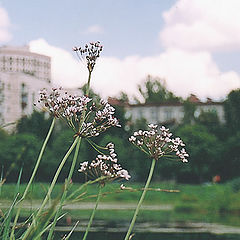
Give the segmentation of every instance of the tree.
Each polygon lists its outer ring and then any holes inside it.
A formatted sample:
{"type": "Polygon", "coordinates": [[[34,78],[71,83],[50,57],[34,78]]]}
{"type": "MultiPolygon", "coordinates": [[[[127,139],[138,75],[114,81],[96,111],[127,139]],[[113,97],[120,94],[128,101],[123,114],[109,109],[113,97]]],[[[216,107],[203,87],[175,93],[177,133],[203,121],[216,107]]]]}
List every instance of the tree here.
{"type": "MultiPolygon", "coordinates": [[[[153,78],[152,76],[148,75],[147,78],[144,83],[143,86],[139,85],[138,84],[138,89],[140,94],[143,98],[144,99],[144,103],[154,103],[173,102],[175,103],[181,101],[181,98],[174,95],[171,91],[167,90],[165,81],[163,79],[157,78],[153,78]]],[[[140,103],[141,101],[137,99],[135,100],[140,103]]]]}
{"type": "MultiPolygon", "coordinates": [[[[58,168],[59,164],[68,150],[74,140],[74,134],[75,134],[71,129],[67,129],[63,131],[59,131],[59,133],[55,138],[51,146],[51,152],[49,153],[44,156],[42,161],[41,170],[39,171],[37,179],[43,181],[52,181],[51,177],[54,176],[55,172],[58,168]]],[[[84,161],[91,160],[92,158],[91,154],[93,153],[90,146],[89,145],[84,139],[82,139],[80,149],[80,153],[78,157],[77,164],[79,167],[79,163],[84,161]]],[[[63,182],[68,177],[68,173],[71,166],[72,161],[74,154],[74,150],[69,157],[68,161],[65,164],[58,181],[63,182]]],[[[73,176],[73,178],[77,180],[81,178],[79,173],[76,170],[75,174],[78,176],[73,176]]]]}
{"type": "Polygon", "coordinates": [[[195,114],[196,108],[196,104],[192,102],[188,101],[190,100],[185,100],[183,104],[184,112],[183,124],[189,124],[194,123],[195,119],[194,112],[195,114]]]}
{"type": "Polygon", "coordinates": [[[238,90],[234,90],[229,93],[225,102],[224,103],[224,108],[225,114],[226,124],[230,132],[230,133],[234,133],[240,130],[240,93],[240,89],[236,89],[238,90]]]}
{"type": "Polygon", "coordinates": [[[223,146],[223,156],[221,164],[218,166],[219,170],[219,172],[225,181],[233,178],[235,177],[239,177],[240,175],[240,156],[239,152],[240,148],[240,132],[239,130],[236,134],[227,139],[226,140],[224,145],[223,146]]]}
{"type": "Polygon", "coordinates": [[[209,132],[213,134],[220,139],[225,139],[225,131],[224,127],[220,122],[219,118],[216,111],[208,110],[210,111],[201,111],[200,115],[195,119],[195,120],[197,124],[205,126],[209,132]]]}
{"type": "Polygon", "coordinates": [[[46,113],[42,112],[35,111],[29,116],[25,116],[23,117],[18,121],[16,129],[17,129],[17,133],[30,133],[36,136],[40,139],[45,139],[47,133],[52,120],[52,119],[47,116],[46,113]]]}
{"type": "Polygon", "coordinates": [[[6,177],[7,181],[11,181],[16,182],[20,169],[23,168],[22,181],[28,181],[33,168],[37,158],[40,148],[39,139],[31,134],[23,133],[25,134],[18,134],[13,136],[9,136],[6,141],[0,143],[0,161],[4,169],[4,177],[6,177]]]}
{"type": "Polygon", "coordinates": [[[181,136],[186,145],[187,151],[190,155],[189,160],[189,167],[187,173],[185,168],[183,174],[180,167],[178,174],[178,178],[181,180],[182,179],[200,183],[204,181],[210,181],[214,175],[218,174],[218,166],[221,162],[221,146],[219,141],[214,135],[209,133],[206,127],[200,125],[194,124],[196,125],[186,125],[177,130],[177,135],[181,136]]]}

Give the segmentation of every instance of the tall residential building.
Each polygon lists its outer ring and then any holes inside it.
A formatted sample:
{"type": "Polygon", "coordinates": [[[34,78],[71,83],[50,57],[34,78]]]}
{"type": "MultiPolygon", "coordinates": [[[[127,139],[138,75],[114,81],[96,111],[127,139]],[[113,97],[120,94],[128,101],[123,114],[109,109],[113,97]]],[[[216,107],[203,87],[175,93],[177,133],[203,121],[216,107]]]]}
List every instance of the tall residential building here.
{"type": "Polygon", "coordinates": [[[18,119],[25,115],[30,115],[33,111],[33,103],[37,101],[39,91],[43,88],[49,89],[51,86],[51,61],[50,57],[31,52],[30,53],[29,46],[19,47],[2,46],[4,47],[0,47],[0,126],[11,124],[6,129],[10,131],[14,129],[15,124],[18,119]]]}
{"type": "Polygon", "coordinates": [[[0,72],[9,72],[24,73],[35,77],[40,80],[50,83],[51,83],[51,61],[50,57],[31,52],[30,53],[29,46],[16,47],[8,46],[2,46],[4,47],[0,47],[0,72]]]}

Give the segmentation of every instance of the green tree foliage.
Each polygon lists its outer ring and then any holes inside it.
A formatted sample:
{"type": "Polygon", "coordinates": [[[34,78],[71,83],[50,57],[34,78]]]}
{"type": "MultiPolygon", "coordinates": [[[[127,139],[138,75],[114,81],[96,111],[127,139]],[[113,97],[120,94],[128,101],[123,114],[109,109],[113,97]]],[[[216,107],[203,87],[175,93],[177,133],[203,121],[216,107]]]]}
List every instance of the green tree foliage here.
{"type": "Polygon", "coordinates": [[[201,111],[200,115],[195,119],[195,120],[197,124],[205,126],[208,131],[212,134],[214,134],[217,138],[221,140],[225,139],[225,129],[223,124],[221,124],[218,116],[216,111],[210,110],[208,111],[201,111]]]}
{"type": "Polygon", "coordinates": [[[238,90],[234,90],[229,93],[225,102],[224,103],[224,107],[226,123],[229,132],[234,133],[240,130],[240,89],[236,89],[238,90]]]}
{"type": "Polygon", "coordinates": [[[17,124],[17,126],[16,128],[18,133],[30,133],[36,136],[40,139],[45,139],[47,133],[52,120],[52,119],[47,116],[46,113],[42,112],[35,111],[29,116],[25,116],[20,119],[17,124]]]}
{"type": "Polygon", "coordinates": [[[218,166],[219,170],[219,172],[225,181],[226,180],[231,179],[235,177],[239,177],[240,175],[240,131],[239,131],[234,135],[232,136],[227,139],[226,140],[223,145],[223,156],[221,164],[218,166]]]}
{"type": "Polygon", "coordinates": [[[40,148],[39,142],[40,142],[38,138],[32,134],[23,133],[25,134],[19,134],[12,136],[8,136],[8,138],[0,142],[0,161],[4,170],[4,176],[7,182],[11,182],[12,181],[16,182],[20,170],[23,166],[23,173],[22,177],[23,181],[28,181],[29,178],[39,152],[40,148]]]}
{"type": "Polygon", "coordinates": [[[181,136],[186,145],[187,151],[190,155],[189,160],[189,166],[187,172],[181,173],[181,169],[180,167],[179,178],[183,180],[195,181],[197,182],[210,181],[214,175],[218,173],[218,169],[215,166],[221,162],[221,152],[220,143],[214,135],[209,133],[205,126],[198,125],[186,125],[177,130],[177,135],[181,136]]]}
{"type": "MultiPolygon", "coordinates": [[[[59,131],[54,140],[49,151],[47,152],[43,158],[42,162],[42,166],[38,173],[37,179],[44,182],[52,180],[51,178],[55,173],[56,169],[57,169],[59,164],[68,150],[70,146],[74,140],[74,133],[71,129],[66,129],[62,131],[59,131]]],[[[83,139],[82,138],[81,145],[81,149],[80,153],[78,157],[77,165],[79,166],[80,162],[91,160],[92,156],[91,155],[93,151],[91,151],[91,148],[87,142],[83,139]]],[[[64,182],[64,181],[67,177],[71,164],[72,158],[73,160],[74,150],[65,164],[65,165],[59,177],[59,181],[64,182]]],[[[74,177],[73,175],[74,180],[79,181],[82,179],[79,173],[75,171],[74,177]]]]}
{"type": "Polygon", "coordinates": [[[194,123],[195,119],[194,112],[195,114],[196,108],[197,107],[195,103],[193,103],[188,100],[187,100],[185,101],[184,101],[183,105],[184,113],[183,124],[189,124],[194,123]]]}
{"type": "MultiPolygon", "coordinates": [[[[148,75],[143,85],[138,85],[138,88],[139,92],[143,98],[144,99],[144,103],[156,103],[173,102],[175,103],[181,101],[181,98],[174,95],[171,91],[167,90],[166,85],[164,80],[159,78],[153,78],[152,76],[148,75]]],[[[135,100],[140,103],[141,101],[138,99],[135,100]]]]}
{"type": "MultiPolygon", "coordinates": [[[[239,160],[240,138],[240,102],[239,98],[240,94],[240,90],[234,90],[228,96],[224,104],[226,120],[226,126],[220,123],[217,114],[213,111],[201,112],[199,116],[194,115],[196,109],[196,105],[188,101],[184,101],[184,123],[178,127],[174,134],[175,136],[179,136],[186,142],[186,150],[190,153],[189,163],[184,164],[179,161],[170,161],[165,159],[161,159],[157,162],[156,169],[155,180],[174,179],[181,182],[198,182],[211,181],[212,177],[218,174],[225,180],[240,176],[239,160]]],[[[47,118],[43,113],[35,112],[30,116],[22,118],[17,125],[17,133],[14,135],[10,135],[0,129],[0,167],[4,167],[4,174],[7,178],[7,182],[13,181],[16,182],[16,177],[23,165],[23,181],[28,181],[33,166],[37,158],[41,143],[45,137],[51,123],[51,119],[47,118]]],[[[128,142],[128,138],[133,131],[140,129],[147,129],[147,123],[145,119],[139,120],[127,128],[129,119],[126,118],[124,105],[128,100],[128,96],[123,93],[119,99],[120,104],[115,106],[116,110],[116,117],[120,120],[121,128],[114,128],[108,129],[106,133],[97,137],[90,139],[100,145],[104,145],[108,142],[114,142],[119,160],[124,168],[128,169],[133,181],[145,181],[151,160],[149,159],[128,142]]],[[[37,174],[36,181],[50,181],[64,155],[74,139],[74,132],[68,128],[66,124],[58,122],[55,129],[54,137],[48,146],[44,155],[37,174]]],[[[142,92],[146,103],[174,100],[181,99],[173,97],[165,88],[160,79],[153,79],[149,76],[146,82],[146,88],[142,86],[142,92]]],[[[80,155],[77,162],[78,166],[80,162],[93,160],[98,153],[94,151],[86,139],[82,139],[80,155]]],[[[72,154],[66,163],[59,179],[62,183],[67,176],[73,154],[72,154]]],[[[73,177],[73,181],[83,181],[84,176],[75,171],[73,177]]],[[[95,93],[90,92],[90,95],[95,93]]]]}
{"type": "Polygon", "coordinates": [[[117,99],[122,103],[128,103],[129,102],[129,98],[127,94],[128,93],[126,93],[122,91],[121,91],[118,98],[117,99]]]}

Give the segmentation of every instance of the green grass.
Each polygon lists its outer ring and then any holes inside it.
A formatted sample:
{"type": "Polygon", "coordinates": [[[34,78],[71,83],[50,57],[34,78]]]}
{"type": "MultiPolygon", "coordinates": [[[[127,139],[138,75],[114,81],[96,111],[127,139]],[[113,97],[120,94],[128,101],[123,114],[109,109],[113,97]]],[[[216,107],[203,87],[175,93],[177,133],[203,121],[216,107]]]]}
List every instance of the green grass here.
{"type": "MultiPolygon", "coordinates": [[[[216,222],[233,225],[240,226],[240,219],[239,215],[240,211],[240,191],[233,191],[231,184],[205,185],[185,185],[165,183],[155,183],[151,184],[151,188],[173,189],[177,189],[181,192],[176,193],[148,191],[144,203],[156,205],[159,204],[170,204],[175,208],[170,211],[159,211],[141,210],[137,221],[156,221],[160,222],[185,221],[216,222]]],[[[104,187],[104,191],[107,195],[102,198],[101,202],[109,202],[118,204],[121,203],[137,203],[141,195],[141,191],[133,192],[119,189],[120,185],[119,183],[112,183],[104,187]]],[[[114,210],[114,215],[112,210],[97,210],[96,219],[112,220],[119,221],[130,221],[133,214],[134,210],[114,210]]],[[[27,200],[32,202],[42,200],[46,193],[48,186],[48,184],[35,183],[32,187],[30,192],[27,197],[27,200]]],[[[0,201],[11,200],[13,199],[15,188],[15,184],[3,184],[0,201]]],[[[91,213],[91,210],[68,210],[68,214],[77,219],[88,219],[91,213]]],[[[87,197],[97,193],[97,185],[89,185],[88,188],[83,190],[82,192],[87,191],[86,199],[81,200],[86,202],[95,201],[95,197],[87,197]]],[[[63,186],[62,184],[57,184],[52,196],[53,199],[61,195],[63,186]]],[[[126,187],[131,187],[135,189],[141,188],[144,184],[134,183],[135,184],[125,183],[126,187]]],[[[71,192],[79,188],[82,184],[73,184],[71,188],[71,192]]],[[[24,210],[21,216],[26,216],[32,213],[28,210],[24,210]]],[[[23,193],[25,185],[20,185],[20,193],[23,193]]]]}
{"type": "MultiPolygon", "coordinates": [[[[158,204],[159,203],[174,203],[181,199],[188,202],[191,201],[197,202],[198,201],[205,201],[211,199],[217,193],[221,191],[226,191],[229,187],[226,185],[182,185],[166,183],[154,183],[150,185],[152,188],[171,189],[180,190],[180,193],[159,192],[153,191],[148,191],[145,200],[146,203],[158,204]]],[[[107,202],[113,202],[117,201],[128,202],[137,202],[142,192],[132,192],[125,190],[118,193],[114,193],[120,189],[120,183],[113,183],[105,186],[104,188],[104,192],[108,192],[107,196],[104,197],[102,201],[107,202]]],[[[48,189],[49,185],[45,183],[34,183],[26,199],[31,200],[39,200],[43,199],[48,189]]],[[[15,190],[15,184],[4,184],[2,187],[2,192],[0,196],[0,199],[11,200],[13,199],[15,190]]],[[[52,194],[52,199],[60,196],[63,190],[63,184],[57,184],[52,194]]],[[[93,195],[97,193],[96,185],[90,185],[86,188],[89,195],[93,195]]],[[[125,183],[126,187],[131,187],[135,189],[143,188],[143,184],[135,183],[125,183]]],[[[71,188],[71,193],[82,185],[80,184],[74,184],[71,188]]],[[[19,191],[21,195],[22,194],[27,184],[22,184],[19,191]]],[[[90,198],[84,201],[93,201],[95,200],[90,198]]]]}

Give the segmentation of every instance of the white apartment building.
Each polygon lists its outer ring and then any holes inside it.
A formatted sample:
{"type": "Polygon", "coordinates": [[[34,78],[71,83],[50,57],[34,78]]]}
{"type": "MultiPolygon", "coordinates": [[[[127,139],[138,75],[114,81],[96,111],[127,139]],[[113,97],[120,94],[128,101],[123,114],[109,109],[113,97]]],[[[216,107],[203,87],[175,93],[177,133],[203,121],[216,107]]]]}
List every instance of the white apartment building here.
{"type": "Polygon", "coordinates": [[[15,124],[18,119],[25,115],[30,115],[33,111],[33,104],[37,101],[39,92],[43,88],[49,89],[51,86],[51,61],[50,57],[30,52],[28,46],[20,47],[13,47],[5,46],[0,48],[0,126],[6,125],[10,124],[5,129],[10,131],[14,129],[15,124]]]}
{"type": "MultiPolygon", "coordinates": [[[[182,122],[184,117],[184,108],[182,103],[158,103],[156,104],[141,104],[127,105],[125,109],[126,109],[126,115],[129,119],[130,116],[132,122],[136,122],[136,120],[144,118],[148,123],[161,124],[168,124],[166,123],[178,124],[182,122]]],[[[195,117],[198,117],[202,111],[204,112],[211,111],[216,112],[221,123],[225,123],[224,113],[223,102],[214,102],[210,101],[206,102],[196,101],[198,102],[194,102],[196,106],[196,109],[194,113],[195,117]]]]}
{"type": "Polygon", "coordinates": [[[1,47],[0,48],[0,72],[11,72],[24,73],[35,77],[40,80],[50,83],[51,83],[51,61],[50,57],[31,52],[30,53],[29,46],[16,47],[8,46],[3,46],[1,47]]]}

